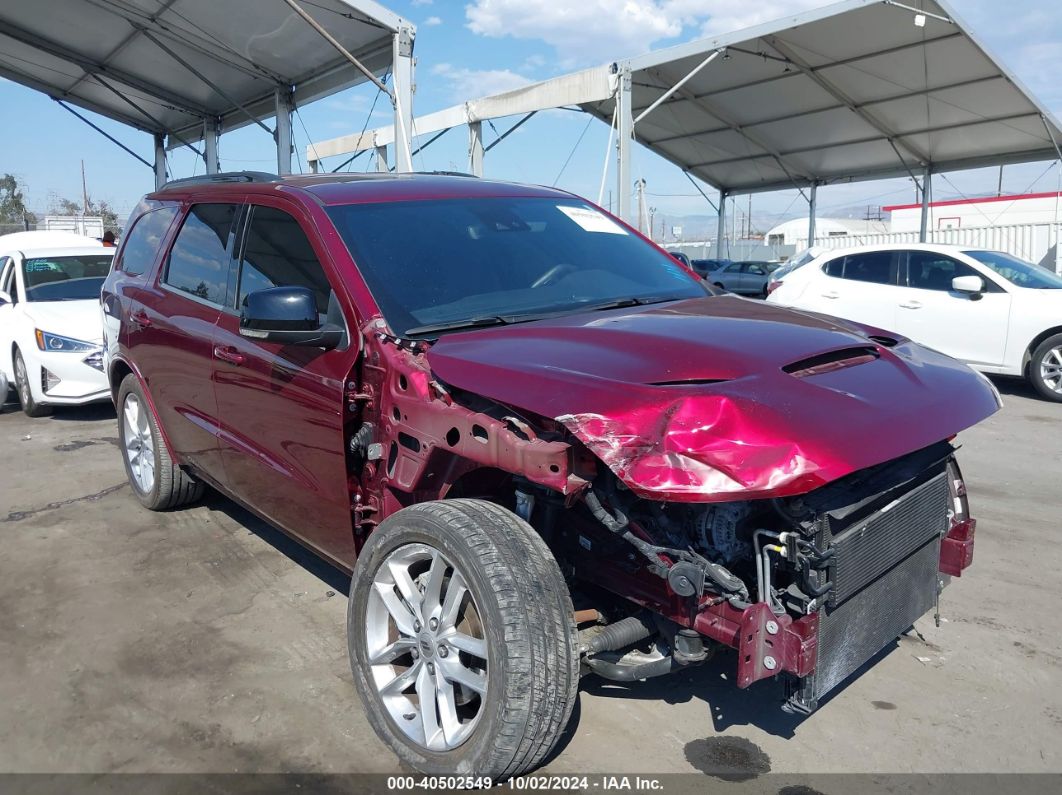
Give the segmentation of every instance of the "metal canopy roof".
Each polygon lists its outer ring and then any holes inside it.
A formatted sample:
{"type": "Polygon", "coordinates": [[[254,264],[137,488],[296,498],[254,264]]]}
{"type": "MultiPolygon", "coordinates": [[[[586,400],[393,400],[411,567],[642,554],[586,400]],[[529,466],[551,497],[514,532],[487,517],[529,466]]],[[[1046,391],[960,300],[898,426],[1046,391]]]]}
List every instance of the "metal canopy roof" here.
{"type": "MultiPolygon", "coordinates": [[[[851,0],[813,12],[719,38],[703,40],[631,59],[633,116],[637,115],[716,50],[725,48],[725,53],[693,76],[681,89],[634,127],[637,140],[718,188],[733,192],[769,190],[807,184],[902,175],[929,165],[935,171],[1055,158],[1062,131],[1048,113],[1000,63],[993,59],[943,2],[913,0],[909,6],[877,0],[851,0]],[[913,6],[926,15],[917,26],[913,6]]],[[[611,102],[584,106],[605,120],[611,119],[611,102]]]]}
{"type": "MultiPolygon", "coordinates": [[[[628,84],[630,101],[626,127],[620,112],[620,135],[633,124],[633,138],[686,171],[728,194],[921,173],[926,166],[936,171],[1057,158],[1055,141],[1062,142],[1058,123],[1001,64],[990,55],[945,3],[931,0],[848,0],[817,10],[723,36],[704,39],[546,81],[417,118],[418,135],[499,116],[573,104],[611,124],[628,84]],[[663,101],[643,118],[638,117],[663,97],[663,101]]],[[[388,129],[314,144],[306,157],[311,160],[391,142],[388,129]]]]}
{"type": "MultiPolygon", "coordinates": [[[[0,75],[149,133],[170,135],[169,148],[204,138],[204,119],[220,120],[219,134],[277,114],[275,92],[292,90],[295,104],[304,104],[367,79],[282,0],[35,0],[0,5],[0,75]]],[[[413,30],[409,23],[372,0],[313,0],[305,9],[374,74],[392,65],[392,41],[400,26],[413,30]]]]}

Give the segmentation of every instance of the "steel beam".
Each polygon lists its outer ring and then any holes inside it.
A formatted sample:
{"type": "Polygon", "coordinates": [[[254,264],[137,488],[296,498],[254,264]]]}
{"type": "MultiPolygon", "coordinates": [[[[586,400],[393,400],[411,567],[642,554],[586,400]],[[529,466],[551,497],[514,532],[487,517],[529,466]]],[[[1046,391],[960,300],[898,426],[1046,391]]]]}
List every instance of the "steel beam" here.
{"type": "Polygon", "coordinates": [[[818,183],[813,181],[810,186],[808,203],[809,205],[808,247],[815,245],[816,230],[817,200],[817,191],[818,183]]]}
{"type": "Polygon", "coordinates": [[[932,187],[931,183],[932,175],[931,167],[927,163],[923,170],[921,200],[921,210],[919,240],[922,244],[927,242],[928,232],[929,214],[932,191],[932,187]]]}
{"type": "Polygon", "coordinates": [[[386,145],[385,145],[375,147],[375,156],[376,172],[389,172],[388,154],[386,145]]]}
{"type": "Polygon", "coordinates": [[[154,137],[154,156],[155,186],[156,190],[161,189],[165,184],[167,180],[167,155],[164,135],[157,133],[154,137]]]}
{"type": "Polygon", "coordinates": [[[482,122],[479,121],[469,122],[468,128],[469,138],[469,155],[468,168],[469,172],[475,176],[479,177],[483,177],[484,153],[484,149],[482,135],[482,122]]]}
{"type": "Polygon", "coordinates": [[[413,168],[411,145],[413,134],[412,102],[413,98],[413,58],[414,28],[407,23],[403,23],[392,37],[392,86],[394,106],[395,150],[395,171],[400,172],[411,172],[413,168]]]}
{"type": "Polygon", "coordinates": [[[717,236],[715,258],[720,259],[724,257],[724,251],[726,235],[726,203],[729,193],[725,190],[720,190],[718,201],[718,213],[717,236]]]}
{"type": "Polygon", "coordinates": [[[209,117],[203,120],[204,154],[205,167],[207,174],[215,174],[219,172],[218,146],[219,130],[220,125],[217,117],[209,117]]]}
{"type": "Polygon", "coordinates": [[[631,193],[633,185],[631,177],[631,149],[633,145],[634,121],[632,106],[632,76],[629,63],[621,68],[617,90],[617,214],[623,220],[629,223],[634,222],[631,205],[631,193]]]}
{"type": "Polygon", "coordinates": [[[276,142],[277,164],[277,172],[280,176],[291,174],[292,141],[291,117],[293,106],[291,89],[286,87],[278,87],[275,91],[276,119],[274,137],[276,142]]]}

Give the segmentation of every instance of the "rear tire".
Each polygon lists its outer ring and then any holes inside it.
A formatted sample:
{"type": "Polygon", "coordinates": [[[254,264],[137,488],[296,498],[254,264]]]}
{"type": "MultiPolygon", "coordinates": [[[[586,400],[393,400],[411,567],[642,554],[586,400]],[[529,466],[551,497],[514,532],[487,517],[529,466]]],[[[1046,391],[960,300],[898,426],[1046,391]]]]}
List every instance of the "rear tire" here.
{"type": "Polygon", "coordinates": [[[162,438],[156,418],[135,375],[129,373],[120,385],[117,402],[120,447],[130,485],[135,496],[142,505],[152,511],[163,511],[179,507],[198,500],[204,492],[204,486],[182,470],[173,462],[162,438]]]}
{"type": "Polygon", "coordinates": [[[1049,401],[1062,402],[1062,334],[1056,334],[1043,341],[1033,352],[1029,366],[1028,379],[1040,395],[1049,401]]]}
{"type": "Polygon", "coordinates": [[[38,418],[50,415],[53,407],[37,403],[33,398],[27,369],[21,352],[16,349],[14,355],[14,364],[16,389],[24,413],[31,418],[38,418]]]}
{"type": "Polygon", "coordinates": [[[348,607],[348,644],[354,681],[374,729],[404,763],[428,775],[484,776],[500,782],[541,765],[564,731],[577,698],[579,675],[577,636],[570,594],[556,561],[543,540],[527,523],[501,507],[480,500],[459,499],[414,505],[390,516],[369,538],[356,564],[348,607]],[[461,617],[445,608],[456,582],[461,617]],[[461,645],[449,645],[454,633],[459,633],[461,645]],[[404,584],[410,599],[399,596],[404,584]]]}

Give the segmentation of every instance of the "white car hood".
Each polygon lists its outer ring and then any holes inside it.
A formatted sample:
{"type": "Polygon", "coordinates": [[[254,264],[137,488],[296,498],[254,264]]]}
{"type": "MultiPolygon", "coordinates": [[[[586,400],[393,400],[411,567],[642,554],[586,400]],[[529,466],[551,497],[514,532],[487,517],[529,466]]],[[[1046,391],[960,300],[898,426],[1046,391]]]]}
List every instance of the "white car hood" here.
{"type": "Polygon", "coordinates": [[[99,301],[95,299],[82,300],[27,302],[23,304],[23,313],[27,320],[42,331],[92,343],[101,344],[103,339],[101,313],[99,301]]]}

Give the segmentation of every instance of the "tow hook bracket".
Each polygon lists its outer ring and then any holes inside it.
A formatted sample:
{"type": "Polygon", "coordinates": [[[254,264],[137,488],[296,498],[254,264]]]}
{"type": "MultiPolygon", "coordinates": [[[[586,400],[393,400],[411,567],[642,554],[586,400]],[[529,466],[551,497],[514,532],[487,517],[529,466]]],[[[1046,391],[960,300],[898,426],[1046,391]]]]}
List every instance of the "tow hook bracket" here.
{"type": "Polygon", "coordinates": [[[817,658],[817,644],[818,614],[813,614],[801,617],[796,623],[789,615],[776,615],[766,603],[761,602],[752,605],[743,611],[739,634],[737,684],[739,688],[746,688],[752,683],[785,671],[801,677],[808,675],[814,670],[817,658]]]}

